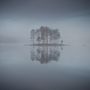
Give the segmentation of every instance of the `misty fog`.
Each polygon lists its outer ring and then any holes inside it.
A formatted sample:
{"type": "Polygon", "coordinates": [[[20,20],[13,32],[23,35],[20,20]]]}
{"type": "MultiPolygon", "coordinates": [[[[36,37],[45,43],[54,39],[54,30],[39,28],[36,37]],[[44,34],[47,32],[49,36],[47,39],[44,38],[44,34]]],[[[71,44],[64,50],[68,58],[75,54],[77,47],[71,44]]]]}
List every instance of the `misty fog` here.
{"type": "Polygon", "coordinates": [[[0,90],[53,90],[90,90],[90,84],[89,86],[90,80],[90,30],[90,4],[89,0],[0,0],[0,90]],[[30,46],[30,44],[32,44],[30,33],[32,29],[36,30],[40,28],[42,26],[46,26],[52,29],[58,29],[59,31],[64,44],[66,44],[69,46],[62,46],[64,47],[58,46],[30,46]]]}

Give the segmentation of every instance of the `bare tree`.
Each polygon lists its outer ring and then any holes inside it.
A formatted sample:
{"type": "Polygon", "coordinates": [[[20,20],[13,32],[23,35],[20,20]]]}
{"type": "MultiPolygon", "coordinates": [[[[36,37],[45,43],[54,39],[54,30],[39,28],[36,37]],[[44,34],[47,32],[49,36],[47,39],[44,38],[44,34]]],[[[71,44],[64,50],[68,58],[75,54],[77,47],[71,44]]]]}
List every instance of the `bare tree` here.
{"type": "Polygon", "coordinates": [[[34,45],[34,40],[35,30],[33,28],[31,31],[31,38],[33,42],[34,45]]]}
{"type": "Polygon", "coordinates": [[[54,41],[60,40],[60,33],[58,29],[50,29],[49,27],[45,27],[41,26],[40,29],[34,30],[33,28],[31,31],[31,37],[33,41],[34,44],[34,38],[36,42],[37,41],[39,44],[40,42],[44,44],[48,44],[49,40],[51,43],[51,41],[56,42],[54,41]]]}

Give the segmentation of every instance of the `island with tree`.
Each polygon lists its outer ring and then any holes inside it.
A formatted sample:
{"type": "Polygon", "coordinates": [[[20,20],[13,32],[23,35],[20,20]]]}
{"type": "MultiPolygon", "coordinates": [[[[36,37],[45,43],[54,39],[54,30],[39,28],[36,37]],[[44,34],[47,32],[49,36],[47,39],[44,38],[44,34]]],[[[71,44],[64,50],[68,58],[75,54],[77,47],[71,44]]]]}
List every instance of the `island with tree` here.
{"type": "Polygon", "coordinates": [[[49,27],[45,26],[41,26],[40,28],[35,30],[36,29],[32,29],[30,33],[31,35],[30,34],[31,37],[32,45],[36,45],[40,46],[43,45],[54,46],[58,45],[56,46],[61,45],[63,44],[63,40],[61,40],[61,36],[59,30],[57,29],[50,29],[49,27]]]}

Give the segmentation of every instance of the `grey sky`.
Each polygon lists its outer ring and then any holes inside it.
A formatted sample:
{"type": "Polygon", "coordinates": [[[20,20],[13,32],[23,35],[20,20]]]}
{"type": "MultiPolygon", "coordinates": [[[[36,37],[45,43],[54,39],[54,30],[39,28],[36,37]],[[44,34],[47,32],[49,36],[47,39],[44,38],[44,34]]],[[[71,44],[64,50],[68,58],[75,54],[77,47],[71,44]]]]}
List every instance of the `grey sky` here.
{"type": "Polygon", "coordinates": [[[89,41],[90,35],[89,37],[90,32],[89,27],[90,29],[90,1],[88,0],[0,0],[0,42],[10,42],[19,40],[19,39],[23,41],[27,41],[28,43],[30,36],[30,30],[32,29],[36,29],[43,25],[43,26],[47,26],[51,28],[58,29],[61,31],[61,34],[65,42],[73,42],[76,44],[77,40],[78,42],[82,41],[86,41],[90,43],[90,39],[89,41]],[[88,40],[83,40],[83,38],[86,39],[88,40]],[[8,39],[10,40],[5,40],[8,39]],[[11,38],[13,39],[10,39],[11,38]]]}
{"type": "Polygon", "coordinates": [[[54,18],[66,16],[66,17],[70,15],[70,16],[75,15],[81,15],[80,13],[86,14],[90,15],[90,1],[88,0],[0,0],[0,14],[1,16],[5,15],[3,16],[8,15],[14,15],[22,17],[44,17],[42,18],[50,17],[54,18]]]}

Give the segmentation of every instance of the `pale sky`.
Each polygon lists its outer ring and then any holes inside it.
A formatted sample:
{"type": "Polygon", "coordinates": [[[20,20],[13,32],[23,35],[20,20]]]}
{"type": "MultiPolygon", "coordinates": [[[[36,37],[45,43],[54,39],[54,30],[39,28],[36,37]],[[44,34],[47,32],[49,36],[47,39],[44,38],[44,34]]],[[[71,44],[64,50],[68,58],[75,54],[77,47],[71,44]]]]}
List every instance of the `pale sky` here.
{"type": "Polygon", "coordinates": [[[43,25],[44,26],[48,26],[48,27],[56,29],[56,28],[60,30],[62,37],[65,43],[74,44],[81,43],[81,45],[85,44],[89,44],[90,45],[90,9],[90,5],[89,0],[0,0],[0,42],[29,42],[30,34],[30,30],[32,29],[36,29],[43,25]]]}

